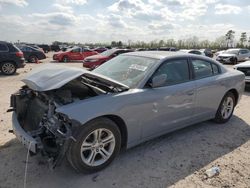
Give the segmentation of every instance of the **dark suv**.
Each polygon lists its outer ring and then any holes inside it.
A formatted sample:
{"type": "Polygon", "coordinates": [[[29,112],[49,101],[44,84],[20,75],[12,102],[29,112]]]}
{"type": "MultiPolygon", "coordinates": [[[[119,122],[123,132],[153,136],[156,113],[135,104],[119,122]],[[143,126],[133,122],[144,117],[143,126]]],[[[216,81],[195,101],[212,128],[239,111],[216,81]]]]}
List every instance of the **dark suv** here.
{"type": "Polygon", "coordinates": [[[3,74],[7,75],[11,75],[15,73],[17,68],[21,68],[25,66],[25,60],[22,52],[16,46],[11,43],[0,41],[0,69],[3,74]]]}

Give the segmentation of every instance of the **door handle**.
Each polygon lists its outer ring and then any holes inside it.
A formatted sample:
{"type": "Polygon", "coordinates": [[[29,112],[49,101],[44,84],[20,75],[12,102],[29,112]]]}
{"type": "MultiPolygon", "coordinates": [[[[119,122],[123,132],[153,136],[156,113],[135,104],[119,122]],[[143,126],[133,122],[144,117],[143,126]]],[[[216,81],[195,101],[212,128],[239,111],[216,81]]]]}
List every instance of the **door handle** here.
{"type": "Polygon", "coordinates": [[[193,95],[194,95],[194,91],[189,91],[185,93],[190,96],[193,95]]]}

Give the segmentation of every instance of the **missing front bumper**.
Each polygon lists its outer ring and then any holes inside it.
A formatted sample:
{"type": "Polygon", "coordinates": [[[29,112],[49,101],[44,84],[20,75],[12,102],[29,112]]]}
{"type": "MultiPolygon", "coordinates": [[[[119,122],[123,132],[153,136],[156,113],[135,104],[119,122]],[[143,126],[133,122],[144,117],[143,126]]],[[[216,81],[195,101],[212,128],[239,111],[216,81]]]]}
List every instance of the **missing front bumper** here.
{"type": "Polygon", "coordinates": [[[37,148],[38,142],[22,128],[18,121],[17,116],[15,112],[13,112],[12,117],[12,121],[13,131],[19,141],[30,151],[34,153],[37,153],[37,148]]]}

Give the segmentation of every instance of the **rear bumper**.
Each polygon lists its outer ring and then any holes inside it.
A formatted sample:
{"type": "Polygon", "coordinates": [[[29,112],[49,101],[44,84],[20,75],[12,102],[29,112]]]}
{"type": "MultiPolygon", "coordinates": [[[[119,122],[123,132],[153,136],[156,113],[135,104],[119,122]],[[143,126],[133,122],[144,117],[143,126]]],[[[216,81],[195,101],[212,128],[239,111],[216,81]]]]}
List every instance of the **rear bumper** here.
{"type": "Polygon", "coordinates": [[[22,58],[15,64],[17,64],[17,68],[21,68],[25,67],[26,63],[25,64],[25,60],[26,59],[22,58]]]}
{"type": "Polygon", "coordinates": [[[38,142],[22,128],[18,121],[17,116],[15,112],[13,112],[12,117],[12,125],[14,133],[18,140],[27,148],[34,153],[37,153],[37,148],[38,142]]]}

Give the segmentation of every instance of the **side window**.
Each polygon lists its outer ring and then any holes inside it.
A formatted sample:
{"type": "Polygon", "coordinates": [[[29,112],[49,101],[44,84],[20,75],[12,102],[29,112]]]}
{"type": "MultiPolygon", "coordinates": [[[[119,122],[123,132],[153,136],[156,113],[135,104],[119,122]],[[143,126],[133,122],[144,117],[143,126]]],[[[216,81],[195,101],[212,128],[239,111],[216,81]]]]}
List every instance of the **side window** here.
{"type": "Polygon", "coordinates": [[[79,48],[75,48],[77,49],[73,49],[72,52],[76,53],[80,53],[81,51],[81,49],[79,48]]]}
{"type": "Polygon", "coordinates": [[[0,50],[1,52],[5,52],[9,50],[8,49],[6,45],[2,44],[0,44],[0,50]]]}
{"type": "Polygon", "coordinates": [[[165,74],[167,78],[165,84],[162,86],[165,86],[177,84],[189,81],[189,68],[187,60],[183,59],[179,59],[181,60],[174,60],[168,61],[164,63],[158,68],[153,76],[158,76],[164,74],[165,74]]]}
{"type": "Polygon", "coordinates": [[[34,50],[28,47],[26,47],[26,51],[28,52],[32,52],[34,50]]]}
{"type": "Polygon", "coordinates": [[[211,63],[203,60],[194,60],[196,59],[192,60],[192,64],[194,69],[194,74],[196,79],[199,79],[211,76],[213,75],[213,71],[211,63]]]}
{"type": "Polygon", "coordinates": [[[250,52],[247,50],[240,50],[240,54],[246,54],[250,52]]]}

